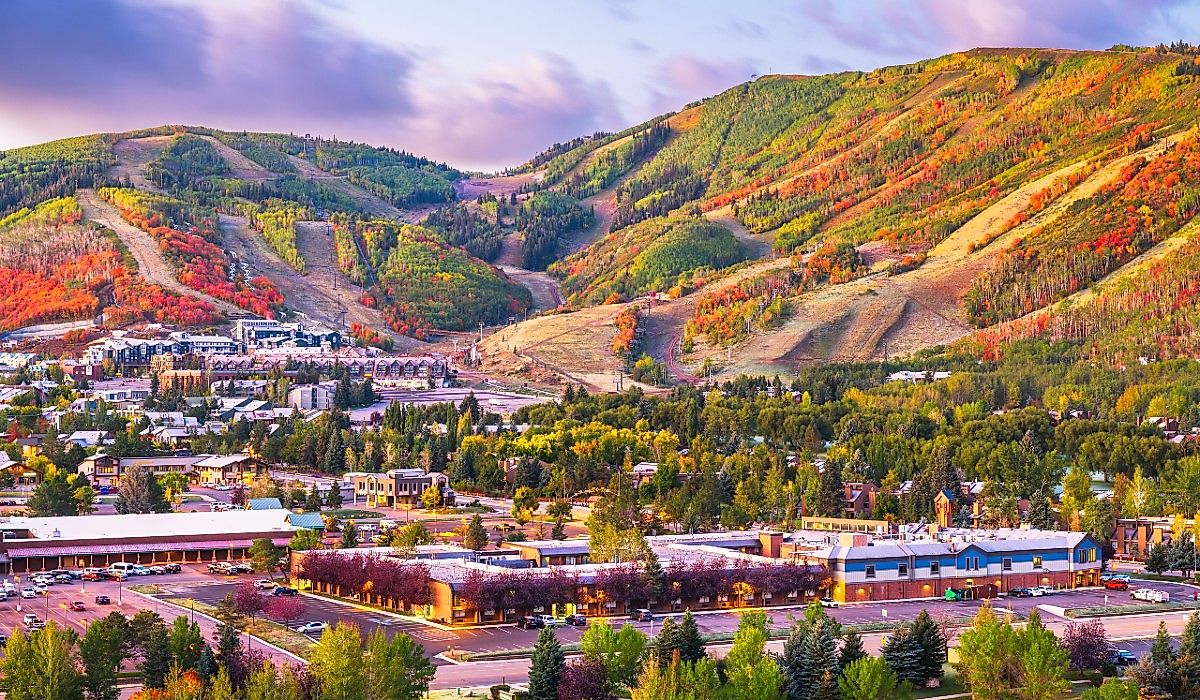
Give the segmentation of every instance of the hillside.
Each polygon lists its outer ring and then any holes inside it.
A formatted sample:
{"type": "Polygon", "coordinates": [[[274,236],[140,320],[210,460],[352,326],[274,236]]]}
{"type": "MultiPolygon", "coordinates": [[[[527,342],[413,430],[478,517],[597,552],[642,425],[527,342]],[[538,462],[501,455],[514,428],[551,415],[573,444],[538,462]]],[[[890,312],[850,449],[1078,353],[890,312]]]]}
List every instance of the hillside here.
{"type": "MultiPolygon", "coordinates": [[[[455,185],[463,176],[452,168],[403,152],[352,143],[280,134],[230,133],[199,127],[163,127],[117,134],[98,134],[0,153],[0,217],[4,222],[2,246],[28,244],[34,253],[13,259],[32,279],[16,277],[3,295],[12,310],[0,321],[0,332],[35,323],[88,320],[111,327],[170,317],[176,324],[199,327],[219,325],[238,315],[295,316],[332,326],[361,327],[364,337],[381,331],[391,344],[413,345],[430,330],[455,330],[504,321],[530,307],[529,292],[499,270],[469,256],[475,247],[451,226],[411,231],[403,255],[421,260],[421,275],[399,274],[404,265],[379,259],[357,281],[338,267],[334,227],[379,228],[398,222],[413,224],[456,199],[455,185]],[[47,244],[89,229],[87,251],[98,245],[106,256],[119,258],[123,279],[171,295],[172,303],[133,312],[111,279],[112,260],[87,261],[104,269],[102,286],[93,271],[55,270],[67,264],[45,251],[47,244]],[[424,298],[433,279],[455,299],[444,310],[435,303],[413,306],[409,299],[424,298]],[[67,218],[42,214],[50,206],[71,211],[67,218]],[[45,284],[44,298],[30,299],[39,284],[45,284]]],[[[528,284],[546,296],[546,280],[534,279],[528,284]]]]}
{"type": "Polygon", "coordinates": [[[1143,275],[1105,286],[1104,304],[1054,306],[1032,322],[1028,316],[1121,271],[1154,250],[1155,261],[1144,264],[1165,287],[1187,296],[1192,245],[1156,248],[1191,221],[1197,209],[1196,135],[1193,128],[1200,105],[1200,65],[1193,56],[1158,50],[1092,52],[985,48],[901,66],[820,76],[766,76],[620,134],[599,135],[559,145],[532,159],[523,170],[540,175],[536,186],[610,202],[593,243],[550,269],[561,276],[572,306],[628,300],[652,291],[674,299],[654,307],[645,322],[651,353],[676,367],[680,379],[703,371],[793,371],[801,365],[826,361],[880,359],[965,339],[999,352],[1009,338],[1036,335],[1091,340],[1097,359],[1120,362],[1141,355],[1170,356],[1184,352],[1189,306],[1161,298],[1157,325],[1137,333],[1137,350],[1123,341],[1135,335],[1115,312],[1150,294],[1143,275]],[[654,254],[667,223],[700,217],[727,231],[741,255],[689,244],[690,255],[648,280],[638,258],[654,254]]]}

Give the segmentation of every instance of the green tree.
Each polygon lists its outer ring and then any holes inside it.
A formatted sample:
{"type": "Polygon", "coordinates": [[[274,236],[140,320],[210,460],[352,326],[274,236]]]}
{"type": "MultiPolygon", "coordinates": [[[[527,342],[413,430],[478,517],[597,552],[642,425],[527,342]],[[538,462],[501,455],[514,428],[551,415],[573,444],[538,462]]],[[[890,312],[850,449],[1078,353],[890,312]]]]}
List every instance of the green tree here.
{"type": "Polygon", "coordinates": [[[325,506],[331,509],[340,509],[343,504],[343,499],[341,491],[341,482],[334,480],[325,498],[325,506]]]}
{"type": "Polygon", "coordinates": [[[211,646],[205,643],[202,648],[200,657],[196,665],[196,670],[199,676],[207,683],[214,679],[218,671],[218,662],[211,646]]]}
{"type": "Polygon", "coordinates": [[[679,646],[680,658],[683,663],[692,663],[707,657],[704,641],[693,616],[690,610],[686,610],[680,622],[679,631],[679,646]]]}
{"type": "Polygon", "coordinates": [[[1036,609],[1031,612],[1025,628],[1016,635],[1016,655],[1020,663],[1022,688],[1021,695],[1024,700],[1051,700],[1062,697],[1071,687],[1065,676],[1070,664],[1069,653],[1060,644],[1054,633],[1045,628],[1036,609]]]}
{"type": "Polygon", "coordinates": [[[843,700],[906,700],[912,696],[911,684],[899,679],[884,659],[865,656],[855,660],[846,666],[837,683],[843,700]]]}
{"type": "Polygon", "coordinates": [[[726,674],[729,680],[729,688],[735,698],[750,700],[778,700],[782,696],[785,679],[779,665],[765,651],[765,645],[768,638],[768,619],[764,612],[755,611],[743,613],[725,661],[726,674]]]}
{"type": "Polygon", "coordinates": [[[193,621],[190,625],[186,616],[177,616],[169,633],[169,646],[174,665],[185,671],[195,669],[200,659],[202,649],[205,645],[199,625],[193,621]]]}
{"type": "Polygon", "coordinates": [[[844,634],[842,640],[842,644],[838,654],[838,667],[843,670],[852,663],[869,655],[865,650],[862,637],[856,630],[851,629],[844,634]]]}
{"type": "Polygon", "coordinates": [[[961,634],[960,639],[958,666],[961,678],[977,700],[1008,700],[1014,696],[1014,690],[1020,682],[1013,672],[1014,665],[1013,656],[1015,634],[1011,626],[998,620],[990,607],[985,605],[978,610],[971,628],[961,634]]]}
{"type": "Polygon", "coordinates": [[[358,547],[358,533],[357,528],[353,520],[347,520],[343,527],[340,545],[341,549],[351,549],[358,547]]]}
{"type": "Polygon", "coordinates": [[[1136,683],[1115,678],[1107,678],[1100,687],[1085,690],[1081,696],[1082,700],[1138,700],[1139,696],[1138,687],[1136,683]]]}
{"type": "Polygon", "coordinates": [[[681,662],[676,659],[665,669],[661,668],[654,658],[648,661],[645,665],[635,687],[630,689],[632,700],[710,700],[719,697],[720,681],[715,664],[706,658],[692,663],[681,662]]]}
{"type": "Polygon", "coordinates": [[[325,631],[311,653],[309,668],[318,689],[316,698],[320,700],[369,700],[361,636],[357,627],[340,621],[333,627],[325,631]]]}
{"type": "Polygon", "coordinates": [[[144,686],[148,688],[162,688],[172,663],[172,656],[169,635],[164,625],[160,624],[150,627],[145,638],[141,643],[142,657],[140,668],[144,686]]]}
{"type": "Polygon", "coordinates": [[[537,496],[533,489],[527,486],[521,486],[516,489],[513,499],[513,504],[511,508],[511,515],[518,523],[523,524],[532,519],[534,513],[538,508],[539,504],[537,496]]]}
{"type": "Polygon", "coordinates": [[[941,679],[944,675],[944,665],[947,660],[947,653],[948,641],[946,635],[932,618],[927,611],[923,609],[914,621],[911,628],[912,636],[920,648],[920,666],[922,679],[914,684],[925,685],[930,679],[941,679]]]}
{"type": "Polygon", "coordinates": [[[489,546],[490,540],[482,521],[482,517],[477,513],[472,516],[463,535],[463,543],[464,547],[477,551],[481,551],[489,546]]]}
{"type": "Polygon", "coordinates": [[[1151,546],[1147,555],[1144,565],[1146,570],[1156,574],[1161,574],[1169,569],[1170,565],[1170,554],[1168,546],[1162,543],[1156,543],[1151,546]]]}
{"type": "Polygon", "coordinates": [[[680,652],[680,632],[678,624],[671,617],[667,617],[663,622],[654,642],[654,654],[658,661],[660,667],[666,668],[671,664],[673,657],[680,652]]]}
{"type": "Polygon", "coordinates": [[[124,470],[118,488],[118,495],[115,507],[118,513],[165,513],[171,510],[170,504],[167,500],[162,486],[149,468],[135,464],[124,470]]]}
{"type": "Polygon", "coordinates": [[[315,481],[311,487],[306,496],[303,509],[307,512],[319,512],[324,504],[322,499],[318,491],[315,481]]]}
{"type": "Polygon", "coordinates": [[[69,516],[92,513],[95,494],[85,478],[78,474],[73,474],[49,465],[43,474],[43,481],[35,488],[26,506],[31,515],[39,517],[69,516]]]}
{"type": "Polygon", "coordinates": [[[614,630],[607,622],[597,622],[588,626],[579,641],[581,654],[586,658],[598,661],[603,665],[609,678],[610,688],[613,692],[632,683],[642,665],[647,649],[647,639],[645,635],[627,623],[618,630],[614,630]]]}
{"type": "Polygon", "coordinates": [[[248,551],[252,566],[256,572],[272,575],[279,566],[286,550],[275,546],[271,540],[266,538],[258,538],[253,541],[248,551]]]}
{"type": "Polygon", "coordinates": [[[435,672],[435,668],[425,656],[423,647],[413,641],[411,637],[403,633],[396,634],[389,640],[382,629],[377,628],[368,638],[366,644],[366,653],[363,664],[368,700],[419,700],[426,692],[435,672]]]}
{"type": "Polygon", "coordinates": [[[50,620],[44,629],[34,632],[27,636],[18,629],[14,630],[5,648],[5,655],[0,661],[0,678],[4,679],[8,698],[15,700],[82,700],[84,687],[83,679],[72,656],[75,635],[50,620]]]}
{"type": "Polygon", "coordinates": [[[317,530],[309,528],[301,528],[295,532],[288,544],[289,548],[294,551],[307,551],[322,548],[323,544],[321,535],[317,530]]]}
{"type": "Polygon", "coordinates": [[[426,510],[433,510],[439,507],[442,503],[442,494],[440,489],[436,483],[426,488],[422,493],[420,497],[422,504],[426,510]]]}
{"type": "Polygon", "coordinates": [[[531,656],[528,689],[528,700],[556,700],[558,686],[565,669],[565,655],[552,629],[544,628],[540,633],[531,656]]]}
{"type": "Polygon", "coordinates": [[[127,624],[116,624],[110,616],[93,621],[78,642],[79,655],[83,670],[82,684],[89,700],[116,700],[120,694],[117,685],[117,676],[121,663],[128,653],[127,624]]]}

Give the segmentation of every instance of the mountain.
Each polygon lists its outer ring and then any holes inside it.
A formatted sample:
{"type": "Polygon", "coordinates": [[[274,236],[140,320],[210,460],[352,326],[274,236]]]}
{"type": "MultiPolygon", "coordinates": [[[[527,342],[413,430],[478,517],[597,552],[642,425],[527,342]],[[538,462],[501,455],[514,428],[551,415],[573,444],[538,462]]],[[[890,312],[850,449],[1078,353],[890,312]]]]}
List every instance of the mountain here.
{"type": "MultiPolygon", "coordinates": [[[[582,197],[599,220],[588,245],[550,268],[562,278],[570,305],[615,304],[605,320],[614,321],[626,303],[649,291],[673,298],[642,313],[640,350],[666,361],[681,380],[702,371],[786,371],[811,362],[878,359],[951,343],[993,357],[1015,339],[1036,336],[1071,341],[1077,352],[1109,363],[1196,353],[1192,297],[1200,282],[1194,239],[1200,148],[1195,127],[1200,100],[1200,67],[1194,46],[1098,51],[980,49],[901,66],[820,76],[766,76],[620,134],[599,135],[556,146],[525,164],[538,186],[582,197]]],[[[571,356],[531,327],[520,332],[535,348],[529,358],[571,356]]],[[[561,319],[541,318],[528,323],[560,327],[561,319]]]]}
{"type": "Polygon", "coordinates": [[[1200,64],[1193,46],[1095,51],[980,49],[878,70],[814,76],[766,76],[615,134],[596,134],[553,146],[504,176],[469,175],[405,152],[316,138],[177,127],[83,137],[5,152],[0,158],[0,244],[5,254],[1,329],[98,316],[111,326],[147,318],[193,325],[220,323],[240,313],[303,314],[328,322],[354,323],[363,337],[410,345],[437,331],[461,332],[543,311],[484,342],[499,369],[541,371],[609,388],[623,370],[653,382],[664,367],[633,361],[646,352],[683,382],[710,372],[776,372],[824,361],[881,359],[948,344],[983,357],[997,356],[1016,340],[1033,337],[1066,342],[1071,352],[1105,363],[1195,354],[1196,230],[1200,64]],[[78,256],[59,253],[65,240],[81,248],[78,256]]]}

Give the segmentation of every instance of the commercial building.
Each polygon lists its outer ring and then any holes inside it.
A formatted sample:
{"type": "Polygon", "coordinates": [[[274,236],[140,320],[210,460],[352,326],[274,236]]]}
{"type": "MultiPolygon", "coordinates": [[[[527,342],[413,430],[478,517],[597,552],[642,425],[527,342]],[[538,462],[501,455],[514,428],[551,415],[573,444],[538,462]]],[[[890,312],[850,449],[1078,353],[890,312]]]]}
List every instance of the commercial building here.
{"type": "Polygon", "coordinates": [[[327,410],[333,407],[337,384],[334,381],[314,384],[306,384],[292,387],[288,392],[287,397],[289,406],[301,410],[327,410]]]}
{"type": "Polygon", "coordinates": [[[245,454],[223,455],[179,455],[148,457],[131,457],[121,458],[101,453],[87,457],[79,466],[78,471],[96,487],[116,487],[127,470],[134,465],[150,469],[155,476],[177,473],[186,475],[190,483],[205,483],[228,484],[243,483],[265,472],[266,468],[255,459],[245,454]]]}
{"type": "Polygon", "coordinates": [[[360,498],[367,507],[393,508],[420,504],[422,493],[432,485],[436,485],[442,495],[442,502],[446,505],[453,505],[457,494],[449,487],[449,478],[445,473],[433,472],[427,473],[420,469],[394,469],[383,473],[347,472],[343,477],[351,484],[354,502],[357,506],[360,498]]]}
{"type": "Polygon", "coordinates": [[[298,528],[288,523],[286,510],[76,516],[36,518],[20,517],[0,518],[0,569],[8,574],[64,568],[105,567],[117,562],[148,564],[163,562],[202,562],[245,558],[254,539],[265,538],[280,546],[285,545],[298,528]]]}

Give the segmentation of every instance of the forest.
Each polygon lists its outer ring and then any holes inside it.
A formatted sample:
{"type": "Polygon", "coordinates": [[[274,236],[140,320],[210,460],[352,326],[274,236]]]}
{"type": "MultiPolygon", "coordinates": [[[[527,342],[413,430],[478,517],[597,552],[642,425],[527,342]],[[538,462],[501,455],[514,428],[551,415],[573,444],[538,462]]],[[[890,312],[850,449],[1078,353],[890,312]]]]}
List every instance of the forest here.
{"type": "Polygon", "coordinates": [[[523,201],[515,211],[514,218],[516,229],[522,237],[521,266],[527,269],[542,270],[559,258],[563,242],[569,236],[591,226],[594,218],[591,211],[583,208],[577,199],[568,195],[550,191],[535,193],[523,201]]]}

